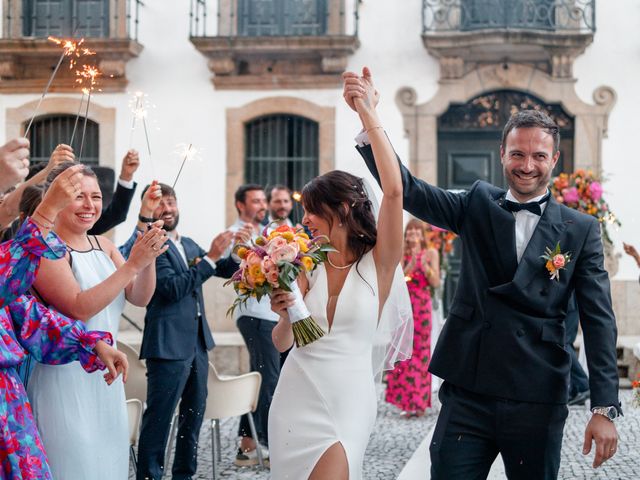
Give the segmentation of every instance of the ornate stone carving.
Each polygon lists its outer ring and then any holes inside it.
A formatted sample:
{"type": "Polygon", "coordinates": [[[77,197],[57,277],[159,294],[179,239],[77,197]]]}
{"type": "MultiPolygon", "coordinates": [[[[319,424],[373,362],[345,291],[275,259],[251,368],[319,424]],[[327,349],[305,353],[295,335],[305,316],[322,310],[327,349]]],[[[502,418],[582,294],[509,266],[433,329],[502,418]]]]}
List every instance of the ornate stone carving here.
{"type": "Polygon", "coordinates": [[[416,90],[410,87],[404,87],[397,91],[396,97],[396,101],[401,105],[405,107],[411,107],[415,106],[417,99],[417,94],[416,90]]]}

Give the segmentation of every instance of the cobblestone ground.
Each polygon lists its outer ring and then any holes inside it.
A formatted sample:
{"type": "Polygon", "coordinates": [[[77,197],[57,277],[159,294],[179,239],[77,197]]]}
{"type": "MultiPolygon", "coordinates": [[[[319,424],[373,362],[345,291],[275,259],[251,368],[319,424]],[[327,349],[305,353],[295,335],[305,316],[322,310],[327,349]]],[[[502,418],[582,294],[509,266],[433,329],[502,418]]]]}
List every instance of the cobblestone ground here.
{"type": "MultiPolygon", "coordinates": [[[[591,467],[593,452],[586,457],[581,454],[585,426],[590,414],[588,407],[571,407],[565,428],[562,455],[562,461],[558,479],[563,480],[640,480],[640,408],[634,408],[630,405],[631,391],[623,390],[620,394],[625,414],[617,423],[620,442],[616,456],[602,467],[596,470],[591,467]]],[[[364,475],[365,480],[394,480],[400,472],[422,440],[433,426],[436,419],[436,413],[418,419],[414,418],[409,420],[399,417],[397,408],[381,403],[376,426],[365,456],[364,475]]],[[[235,454],[236,434],[238,421],[234,418],[222,422],[221,437],[223,448],[222,461],[217,464],[216,477],[220,479],[247,480],[265,480],[269,478],[268,470],[245,467],[241,468],[235,467],[232,462],[235,454]]],[[[211,438],[209,426],[204,424],[200,437],[198,474],[197,479],[211,479],[213,474],[211,459],[211,438]]],[[[132,473],[129,479],[135,479],[132,473]]]]}

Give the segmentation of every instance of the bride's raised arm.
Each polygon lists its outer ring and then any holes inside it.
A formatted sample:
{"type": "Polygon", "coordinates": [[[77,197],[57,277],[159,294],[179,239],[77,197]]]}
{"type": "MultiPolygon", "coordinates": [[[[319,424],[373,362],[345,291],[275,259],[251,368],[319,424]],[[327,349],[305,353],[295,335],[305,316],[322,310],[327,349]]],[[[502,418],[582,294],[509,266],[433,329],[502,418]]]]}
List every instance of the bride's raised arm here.
{"type": "Polygon", "coordinates": [[[400,170],[395,154],[376,111],[376,106],[378,94],[373,84],[371,73],[368,68],[364,66],[362,76],[347,73],[343,76],[347,85],[345,99],[349,105],[353,105],[361,120],[370,142],[379,174],[383,194],[377,226],[377,240],[374,252],[380,282],[380,296],[383,300],[388,293],[394,273],[402,257],[403,245],[403,188],[400,170]]]}

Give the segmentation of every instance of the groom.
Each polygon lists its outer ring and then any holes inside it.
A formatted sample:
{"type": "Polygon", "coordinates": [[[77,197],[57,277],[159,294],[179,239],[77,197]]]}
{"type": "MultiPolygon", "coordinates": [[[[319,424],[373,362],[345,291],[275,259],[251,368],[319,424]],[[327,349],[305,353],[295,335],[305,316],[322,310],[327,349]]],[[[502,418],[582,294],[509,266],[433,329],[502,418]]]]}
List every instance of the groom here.
{"type": "MultiPolygon", "coordinates": [[[[432,479],[485,479],[497,454],[501,453],[509,479],[555,479],[558,473],[564,423],[567,416],[569,354],[565,349],[565,318],[571,293],[575,290],[586,347],[593,414],[585,430],[583,453],[588,454],[595,440],[596,450],[593,466],[597,467],[616,453],[617,435],[614,420],[620,413],[616,359],[616,325],[612,308],[608,275],[603,266],[603,254],[599,223],[592,217],[559,205],[546,189],[559,156],[559,129],[546,114],[531,109],[514,114],[503,129],[501,157],[508,192],[479,180],[466,192],[456,195],[414,177],[402,166],[405,209],[420,219],[459,234],[463,247],[460,279],[450,313],[434,351],[429,371],[445,380],[440,392],[442,407],[430,446],[432,479]],[[565,265],[557,258],[559,279],[552,279],[544,255],[547,248],[554,250],[557,244],[565,265]]],[[[353,109],[353,99],[361,94],[362,82],[372,82],[370,71],[365,68],[362,76],[345,72],[344,98],[353,109]]],[[[378,177],[371,149],[363,135],[358,150],[374,176],[378,177]]]]}

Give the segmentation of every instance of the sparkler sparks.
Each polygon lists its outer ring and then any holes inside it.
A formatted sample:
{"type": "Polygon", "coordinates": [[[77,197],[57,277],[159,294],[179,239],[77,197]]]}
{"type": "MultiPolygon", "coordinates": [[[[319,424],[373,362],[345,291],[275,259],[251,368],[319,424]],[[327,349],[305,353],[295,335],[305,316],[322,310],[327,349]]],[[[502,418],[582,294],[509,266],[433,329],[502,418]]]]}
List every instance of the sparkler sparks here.
{"type": "Polygon", "coordinates": [[[94,55],[97,53],[81,45],[85,42],[83,37],[77,42],[70,39],[60,39],[49,35],[48,40],[62,46],[63,49],[62,58],[69,57],[70,61],[69,69],[73,69],[80,57],[94,55]]]}
{"type": "Polygon", "coordinates": [[[34,120],[38,112],[42,102],[48,91],[65,57],[70,58],[70,70],[75,66],[76,60],[82,56],[91,55],[95,55],[95,52],[85,47],[81,47],[85,39],[83,38],[76,42],[70,39],[60,39],[50,36],[48,40],[62,46],[63,50],[59,59],[38,102],[28,125],[25,131],[24,137],[27,137],[34,120]]]}

